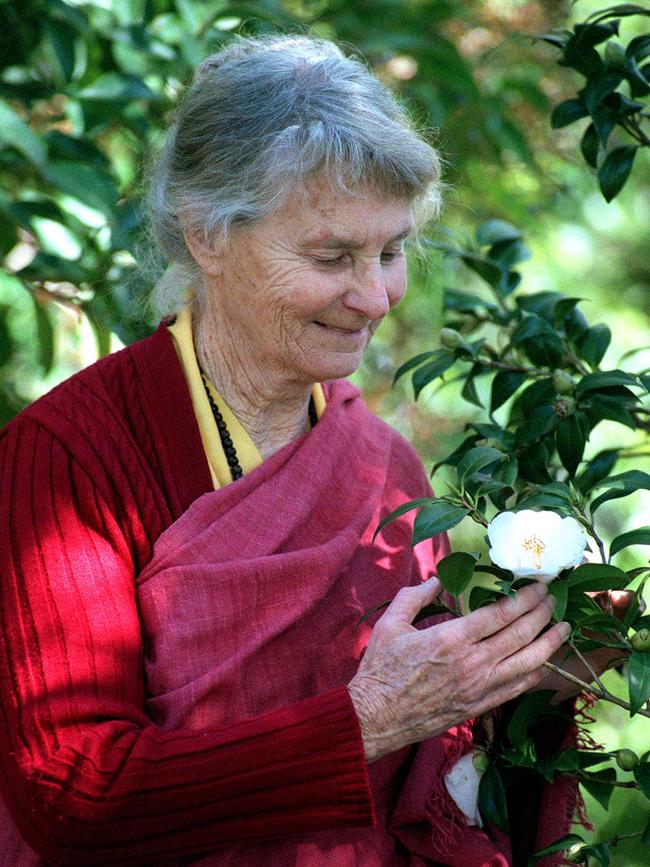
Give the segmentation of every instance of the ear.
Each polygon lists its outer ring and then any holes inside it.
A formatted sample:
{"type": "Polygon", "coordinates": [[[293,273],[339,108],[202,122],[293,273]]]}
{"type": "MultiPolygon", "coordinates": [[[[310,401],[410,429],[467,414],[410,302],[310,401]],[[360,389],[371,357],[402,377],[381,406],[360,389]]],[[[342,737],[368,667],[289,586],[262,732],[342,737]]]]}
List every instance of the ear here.
{"type": "Polygon", "coordinates": [[[197,232],[184,232],[183,235],[186,246],[192,256],[203,272],[212,276],[221,276],[223,264],[223,246],[220,240],[206,238],[203,233],[197,232]]]}

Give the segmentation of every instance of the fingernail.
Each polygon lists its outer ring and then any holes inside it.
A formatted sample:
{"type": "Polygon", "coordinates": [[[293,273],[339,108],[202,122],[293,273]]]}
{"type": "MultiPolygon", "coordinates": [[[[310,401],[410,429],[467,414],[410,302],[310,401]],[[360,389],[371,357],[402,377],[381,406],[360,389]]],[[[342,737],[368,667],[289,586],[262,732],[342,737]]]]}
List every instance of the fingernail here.
{"type": "Polygon", "coordinates": [[[563,621],[558,624],[558,631],[563,641],[570,635],[571,629],[569,623],[563,621]]]}

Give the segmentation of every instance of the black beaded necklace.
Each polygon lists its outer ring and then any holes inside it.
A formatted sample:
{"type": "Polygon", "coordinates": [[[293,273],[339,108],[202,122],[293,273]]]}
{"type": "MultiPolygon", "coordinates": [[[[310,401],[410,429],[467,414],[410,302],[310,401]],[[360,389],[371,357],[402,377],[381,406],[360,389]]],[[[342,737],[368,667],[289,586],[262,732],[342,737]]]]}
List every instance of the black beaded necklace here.
{"type": "MultiPolygon", "coordinates": [[[[237,480],[243,477],[243,471],[237,455],[237,452],[222,414],[213,398],[206,378],[204,372],[200,369],[201,376],[205,390],[219,434],[221,442],[233,480],[237,480]]],[[[313,397],[310,398],[308,410],[310,425],[313,429],[318,419],[313,397]]]]}

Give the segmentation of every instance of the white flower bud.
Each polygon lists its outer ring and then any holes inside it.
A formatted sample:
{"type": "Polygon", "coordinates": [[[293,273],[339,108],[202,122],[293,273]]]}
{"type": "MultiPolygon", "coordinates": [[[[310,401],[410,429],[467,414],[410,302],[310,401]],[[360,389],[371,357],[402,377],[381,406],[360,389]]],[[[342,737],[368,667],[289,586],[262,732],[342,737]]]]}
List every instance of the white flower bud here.
{"type": "Polygon", "coordinates": [[[479,754],[484,755],[482,751],[471,751],[457,761],[445,777],[445,785],[450,796],[466,817],[468,825],[483,826],[478,806],[479,783],[486,767],[477,768],[476,764],[480,765],[484,764],[479,754]]]}

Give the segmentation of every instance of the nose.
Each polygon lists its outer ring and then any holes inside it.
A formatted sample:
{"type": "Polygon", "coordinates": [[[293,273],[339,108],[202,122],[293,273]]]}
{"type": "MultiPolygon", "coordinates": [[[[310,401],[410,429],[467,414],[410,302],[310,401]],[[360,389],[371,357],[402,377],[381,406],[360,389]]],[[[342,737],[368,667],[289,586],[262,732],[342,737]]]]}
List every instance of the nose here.
{"type": "Polygon", "coordinates": [[[379,259],[364,262],[355,269],[353,285],[343,299],[344,306],[359,313],[371,321],[383,318],[388,312],[391,306],[386,275],[379,259]]]}

